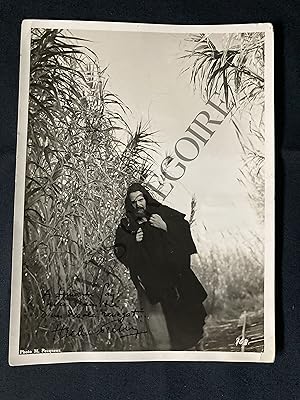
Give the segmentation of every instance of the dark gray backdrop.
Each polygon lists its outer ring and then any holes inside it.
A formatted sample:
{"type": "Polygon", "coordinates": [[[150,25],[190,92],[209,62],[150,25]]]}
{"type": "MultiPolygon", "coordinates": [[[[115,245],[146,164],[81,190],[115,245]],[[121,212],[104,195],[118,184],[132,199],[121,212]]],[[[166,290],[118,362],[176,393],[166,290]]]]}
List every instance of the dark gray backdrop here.
{"type": "Polygon", "coordinates": [[[40,400],[45,399],[133,399],[154,400],[165,399],[231,399],[300,399],[299,379],[299,353],[300,345],[299,312],[300,210],[300,143],[299,126],[300,104],[300,78],[299,74],[300,50],[300,3],[295,1],[266,0],[180,1],[163,0],[157,1],[116,1],[82,0],[8,1],[0,3],[0,66],[1,70],[0,171],[0,322],[1,357],[0,394],[2,399],[40,400]],[[155,23],[197,24],[273,22],[275,31],[276,146],[276,226],[277,230],[276,237],[276,320],[277,352],[275,364],[263,365],[223,363],[103,363],[18,367],[8,367],[8,346],[11,256],[17,109],[20,25],[23,18],[98,20],[155,23]]]}

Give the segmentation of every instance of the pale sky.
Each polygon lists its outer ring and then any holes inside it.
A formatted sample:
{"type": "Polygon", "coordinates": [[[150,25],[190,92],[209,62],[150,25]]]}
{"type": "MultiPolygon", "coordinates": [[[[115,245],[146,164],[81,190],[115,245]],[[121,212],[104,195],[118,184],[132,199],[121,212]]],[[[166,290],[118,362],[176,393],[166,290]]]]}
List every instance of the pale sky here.
{"type": "MultiPolygon", "coordinates": [[[[150,120],[150,129],[158,132],[155,137],[160,143],[161,156],[156,157],[159,164],[162,160],[166,152],[174,154],[174,146],[178,139],[188,135],[185,131],[199,112],[208,109],[189,81],[189,73],[180,74],[184,64],[178,57],[183,55],[186,47],[185,34],[88,31],[72,31],[75,36],[88,39],[93,42],[87,44],[98,56],[102,67],[108,66],[107,71],[109,78],[108,89],[119,97],[133,112],[127,116],[132,129],[141,118],[145,121],[150,120]]],[[[186,173],[180,180],[173,182],[174,189],[165,203],[185,213],[189,219],[191,196],[195,194],[197,202],[196,227],[201,240],[215,240],[222,233],[237,231],[245,232],[258,229],[256,215],[248,200],[244,187],[236,179],[240,177],[238,169],[242,166],[241,157],[241,150],[232,125],[227,119],[217,130],[195,160],[186,164],[186,173]]],[[[188,154],[192,154],[189,148],[181,148],[188,154]]]]}

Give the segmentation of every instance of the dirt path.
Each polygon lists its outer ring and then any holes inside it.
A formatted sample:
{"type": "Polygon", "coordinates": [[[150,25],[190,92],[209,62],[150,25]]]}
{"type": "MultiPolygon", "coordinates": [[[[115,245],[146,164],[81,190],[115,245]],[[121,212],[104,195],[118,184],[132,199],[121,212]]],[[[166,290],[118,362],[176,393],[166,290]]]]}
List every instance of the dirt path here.
{"type": "Polygon", "coordinates": [[[262,352],[264,344],[264,327],[263,312],[256,313],[252,312],[248,312],[246,315],[246,321],[244,322],[244,314],[239,319],[225,320],[216,320],[209,316],[206,321],[204,337],[201,342],[201,350],[206,351],[241,351],[243,340],[242,341],[243,327],[244,326],[244,336],[245,342],[244,351],[249,352],[262,352]],[[240,343],[237,343],[237,338],[240,338],[240,343]]]}

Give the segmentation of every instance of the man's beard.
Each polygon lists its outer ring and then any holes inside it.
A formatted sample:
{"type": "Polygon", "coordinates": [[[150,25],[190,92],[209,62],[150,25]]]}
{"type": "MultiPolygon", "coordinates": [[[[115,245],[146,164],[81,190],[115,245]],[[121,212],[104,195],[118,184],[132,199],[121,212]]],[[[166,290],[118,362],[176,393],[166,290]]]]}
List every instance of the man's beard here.
{"type": "Polygon", "coordinates": [[[147,217],[146,209],[142,208],[137,208],[134,213],[136,218],[137,219],[141,219],[145,217],[147,217]]]}

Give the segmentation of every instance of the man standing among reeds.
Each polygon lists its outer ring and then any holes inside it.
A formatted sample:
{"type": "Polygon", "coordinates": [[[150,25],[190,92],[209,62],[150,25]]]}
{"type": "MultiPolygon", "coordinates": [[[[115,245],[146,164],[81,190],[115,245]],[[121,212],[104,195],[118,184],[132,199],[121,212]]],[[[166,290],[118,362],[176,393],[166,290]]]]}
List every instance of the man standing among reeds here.
{"type": "Polygon", "coordinates": [[[153,350],[182,350],[189,349],[196,345],[203,336],[203,329],[206,312],[202,303],[208,295],[190,268],[190,255],[197,252],[191,235],[189,223],[185,219],[183,214],[156,201],[141,184],[133,184],[128,188],[125,203],[126,216],[122,220],[116,232],[115,253],[117,257],[130,271],[131,277],[138,291],[138,295],[146,317],[147,330],[153,342],[153,350]]]}

